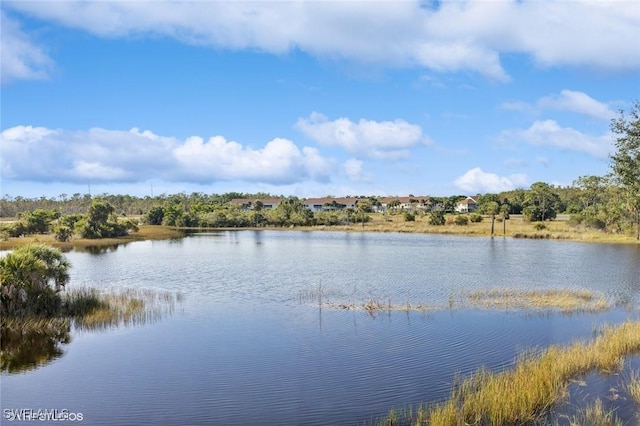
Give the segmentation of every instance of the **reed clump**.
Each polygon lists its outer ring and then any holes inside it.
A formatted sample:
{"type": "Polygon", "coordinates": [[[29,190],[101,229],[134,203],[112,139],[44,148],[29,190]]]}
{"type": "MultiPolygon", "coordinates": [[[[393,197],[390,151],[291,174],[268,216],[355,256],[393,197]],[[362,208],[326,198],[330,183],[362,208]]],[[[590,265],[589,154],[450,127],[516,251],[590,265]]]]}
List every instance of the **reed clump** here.
{"type": "Polygon", "coordinates": [[[176,301],[180,301],[180,296],[172,293],[141,289],[123,289],[115,292],[103,293],[94,288],[78,288],[65,295],[64,303],[65,309],[64,314],[73,320],[74,325],[81,329],[87,328],[91,329],[148,323],[173,312],[176,301]]]}
{"type": "Polygon", "coordinates": [[[626,388],[627,391],[633,400],[640,404],[640,372],[636,371],[632,371],[628,382],[626,388]]]}
{"type": "Polygon", "coordinates": [[[640,351],[640,322],[626,322],[616,327],[604,327],[599,335],[589,343],[577,342],[566,347],[552,346],[540,353],[522,356],[513,369],[497,373],[482,368],[470,377],[460,381],[455,385],[450,397],[446,402],[421,414],[427,420],[427,424],[441,426],[469,424],[480,425],[517,425],[536,421],[567,393],[567,384],[573,379],[592,370],[611,372],[619,369],[622,364],[622,358],[626,355],[640,351]]]}
{"type": "Polygon", "coordinates": [[[604,311],[611,307],[611,302],[603,295],[584,289],[572,290],[568,289],[562,290],[557,289],[539,290],[497,289],[493,290],[485,290],[468,293],[469,302],[474,306],[497,309],[557,309],[563,312],[585,311],[594,312],[604,311]]]}
{"type": "MultiPolygon", "coordinates": [[[[615,415],[615,411],[607,411],[604,407],[601,399],[598,398],[594,403],[586,407],[577,414],[573,416],[569,419],[569,426],[623,426],[623,422],[615,415]]],[[[555,425],[557,426],[560,424],[556,421],[555,425]]]]}

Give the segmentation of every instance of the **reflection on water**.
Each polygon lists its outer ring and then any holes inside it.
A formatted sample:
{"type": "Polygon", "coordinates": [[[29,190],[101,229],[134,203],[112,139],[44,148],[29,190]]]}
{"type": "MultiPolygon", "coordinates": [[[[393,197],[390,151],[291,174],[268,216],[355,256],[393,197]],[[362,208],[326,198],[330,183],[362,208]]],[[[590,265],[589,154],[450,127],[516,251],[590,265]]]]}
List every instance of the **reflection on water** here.
{"type": "Polygon", "coordinates": [[[60,321],[52,320],[47,322],[46,326],[41,326],[36,329],[25,329],[21,327],[0,327],[0,361],[2,373],[22,373],[43,366],[64,354],[63,346],[71,342],[69,325],[67,321],[60,321]]]}
{"type": "Polygon", "coordinates": [[[83,253],[87,253],[95,255],[103,254],[112,252],[116,251],[120,247],[124,247],[129,243],[120,243],[118,244],[101,245],[89,246],[78,246],[74,248],[75,252],[83,253]]]}
{"type": "Polygon", "coordinates": [[[510,368],[521,352],[593,337],[593,331],[603,323],[617,324],[635,315],[618,308],[603,313],[561,313],[457,308],[459,299],[471,291],[491,289],[589,289],[636,309],[640,300],[640,248],[537,240],[490,239],[424,235],[278,231],[234,231],[194,234],[178,241],[149,241],[132,243],[101,255],[73,252],[68,255],[73,265],[70,287],[91,286],[101,289],[140,288],[183,293],[187,299],[182,313],[156,323],[126,328],[96,336],[71,330],[73,351],[56,362],[23,375],[5,375],[2,380],[3,404],[26,406],[80,404],[89,424],[357,424],[387,413],[390,408],[443,400],[449,395],[456,372],[466,376],[482,365],[494,371],[510,368]],[[420,312],[375,312],[325,309],[326,303],[358,304],[372,300],[385,304],[445,306],[455,309],[420,312]]]}

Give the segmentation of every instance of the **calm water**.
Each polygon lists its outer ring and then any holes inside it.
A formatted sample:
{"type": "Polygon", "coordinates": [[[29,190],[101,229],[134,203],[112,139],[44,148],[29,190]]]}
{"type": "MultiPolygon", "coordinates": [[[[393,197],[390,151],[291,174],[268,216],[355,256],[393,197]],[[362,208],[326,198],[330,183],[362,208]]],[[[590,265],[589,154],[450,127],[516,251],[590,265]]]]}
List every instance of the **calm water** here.
{"type": "MultiPolygon", "coordinates": [[[[637,306],[640,299],[640,247],[584,244],[552,241],[449,237],[428,235],[315,232],[244,231],[198,234],[180,240],[134,243],[98,254],[68,252],[73,267],[70,287],[88,285],[105,289],[142,288],[182,293],[184,300],[172,315],[155,323],[96,332],[70,331],[68,343],[46,342],[40,346],[40,366],[21,373],[2,374],[1,409],[64,409],[83,414],[85,424],[352,424],[367,421],[393,408],[423,401],[441,401],[448,395],[455,373],[467,374],[482,364],[497,370],[509,367],[521,351],[592,336],[601,323],[616,323],[639,316],[635,311],[619,309],[603,314],[563,314],[463,309],[370,315],[365,312],[318,309],[317,303],[302,296],[321,287],[326,299],[338,303],[361,303],[371,298],[396,303],[455,304],[469,290],[493,288],[586,288],[600,291],[618,301],[637,306]]],[[[610,379],[595,375],[588,380],[607,395],[610,379]]],[[[629,418],[637,407],[626,401],[621,409],[629,418]]]]}

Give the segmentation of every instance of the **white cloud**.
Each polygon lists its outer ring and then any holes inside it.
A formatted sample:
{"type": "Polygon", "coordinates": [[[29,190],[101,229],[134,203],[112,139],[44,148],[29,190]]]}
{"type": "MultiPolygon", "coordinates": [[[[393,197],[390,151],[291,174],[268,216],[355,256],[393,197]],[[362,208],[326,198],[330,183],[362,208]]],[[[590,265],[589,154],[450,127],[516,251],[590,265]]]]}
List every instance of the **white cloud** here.
{"type": "Polygon", "coordinates": [[[501,141],[516,142],[522,141],[535,146],[548,146],[566,150],[583,152],[595,157],[602,158],[607,158],[613,147],[613,138],[609,133],[599,136],[592,136],[568,127],[561,127],[555,120],[540,120],[535,122],[527,129],[523,129],[507,130],[502,132],[499,138],[501,141]]]}
{"type": "Polygon", "coordinates": [[[545,110],[556,110],[573,112],[597,119],[609,120],[615,117],[616,113],[605,103],[595,100],[587,94],[583,92],[564,89],[558,94],[554,94],[543,97],[537,100],[535,104],[529,104],[522,101],[504,102],[501,106],[502,109],[521,112],[528,115],[539,115],[545,110]]]}
{"type": "Polygon", "coordinates": [[[363,161],[355,159],[350,159],[345,161],[343,165],[343,170],[345,174],[351,182],[370,182],[373,180],[373,176],[369,173],[365,172],[363,165],[363,161]]]}
{"type": "Polygon", "coordinates": [[[198,136],[192,136],[183,141],[170,137],[160,136],[148,131],[141,131],[136,128],[126,131],[95,128],[84,131],[53,130],[41,127],[17,126],[3,131],[0,135],[1,173],[3,179],[44,182],[136,182],[154,179],[199,183],[236,180],[277,184],[299,182],[308,179],[327,181],[334,167],[332,161],[321,156],[317,149],[305,147],[301,150],[290,140],[279,138],[273,139],[260,149],[252,149],[218,135],[206,141],[198,136]]]}
{"type": "Polygon", "coordinates": [[[74,1],[62,2],[4,2],[13,10],[106,37],[161,35],[175,38],[183,42],[233,50],[256,49],[277,54],[299,50],[318,57],[378,64],[395,67],[418,66],[438,72],[472,71],[496,80],[508,80],[508,75],[500,60],[502,54],[526,54],[541,66],[584,66],[612,70],[637,70],[640,66],[635,40],[640,39],[640,8],[632,1],[601,2],[590,0],[578,0],[569,2],[516,0],[489,2],[481,0],[463,0],[454,2],[442,2],[438,8],[426,8],[418,1],[382,2],[146,2],[119,1],[97,2],[74,1]]]}
{"type": "Polygon", "coordinates": [[[290,183],[304,177],[327,178],[321,175],[328,170],[328,161],[319,156],[317,151],[308,149],[302,153],[295,144],[287,139],[277,138],[270,141],[261,149],[257,150],[243,146],[236,142],[227,140],[221,136],[211,137],[207,143],[201,137],[190,137],[181,145],[175,148],[173,153],[178,161],[183,179],[196,182],[216,180],[246,180],[276,183],[290,183]]]}
{"type": "Polygon", "coordinates": [[[507,191],[528,185],[528,177],[523,174],[513,174],[506,177],[502,177],[496,174],[484,172],[479,166],[468,171],[453,182],[455,186],[468,194],[485,193],[497,193],[503,191],[507,191]]]}
{"type": "Polygon", "coordinates": [[[25,32],[21,29],[19,24],[14,20],[7,17],[4,11],[0,11],[0,28],[3,30],[0,38],[0,69],[1,81],[3,84],[15,80],[23,80],[42,79],[47,78],[48,72],[52,65],[52,61],[42,48],[36,45],[25,32]]]}
{"type": "Polygon", "coordinates": [[[609,120],[613,118],[616,114],[609,106],[592,98],[583,92],[567,90],[562,90],[559,95],[553,95],[541,98],[537,104],[542,108],[549,109],[564,110],[578,113],[600,119],[609,120]]]}
{"type": "Polygon", "coordinates": [[[420,127],[399,119],[394,121],[376,121],[361,119],[356,123],[347,118],[341,118],[331,121],[325,116],[314,111],[307,119],[300,118],[296,123],[296,127],[311,139],[321,144],[329,146],[338,146],[349,152],[363,154],[374,158],[391,159],[404,158],[409,156],[409,149],[418,145],[428,143],[428,139],[424,136],[420,127]]]}

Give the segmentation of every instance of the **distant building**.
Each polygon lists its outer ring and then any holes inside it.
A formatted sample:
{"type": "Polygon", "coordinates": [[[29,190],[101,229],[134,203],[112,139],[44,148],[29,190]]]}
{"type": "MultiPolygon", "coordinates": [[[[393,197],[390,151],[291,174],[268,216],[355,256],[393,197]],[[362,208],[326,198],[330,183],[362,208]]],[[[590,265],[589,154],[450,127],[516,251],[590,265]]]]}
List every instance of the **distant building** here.
{"type": "Polygon", "coordinates": [[[262,208],[266,210],[273,209],[277,207],[282,200],[280,198],[262,199],[235,198],[230,201],[230,204],[234,205],[238,205],[242,210],[253,210],[255,207],[255,203],[259,200],[262,204],[262,208]]]}
{"type": "Polygon", "coordinates": [[[456,212],[461,213],[469,213],[475,211],[477,208],[477,202],[474,198],[470,197],[467,197],[464,199],[459,200],[455,208],[456,212]]]}
{"type": "Polygon", "coordinates": [[[351,208],[355,210],[360,199],[351,197],[347,198],[311,198],[304,200],[304,203],[307,208],[313,212],[334,211],[339,210],[343,210],[347,208],[351,208]]]}

